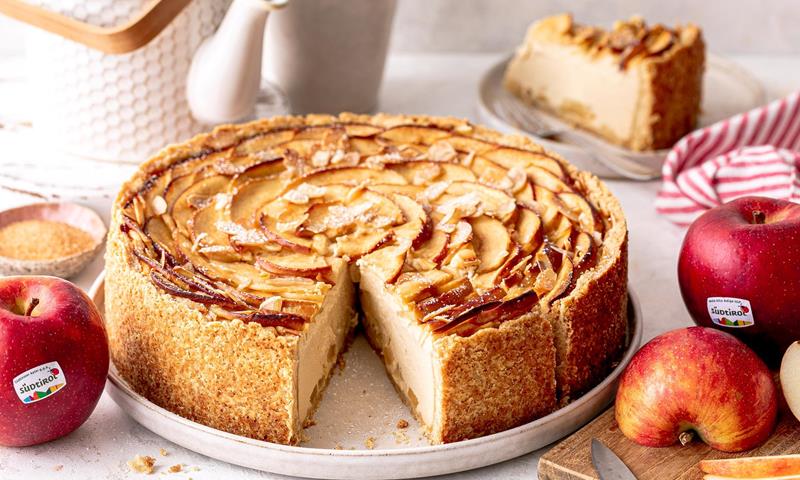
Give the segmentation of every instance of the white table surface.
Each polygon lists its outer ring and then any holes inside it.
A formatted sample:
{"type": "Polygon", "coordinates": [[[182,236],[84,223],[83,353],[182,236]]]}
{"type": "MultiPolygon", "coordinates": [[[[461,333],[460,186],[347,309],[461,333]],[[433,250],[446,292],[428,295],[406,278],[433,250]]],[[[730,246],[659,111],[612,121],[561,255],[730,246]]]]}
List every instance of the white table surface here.
{"type": "MultiPolygon", "coordinates": [[[[172,444],[136,424],[104,393],[97,408],[86,424],[69,436],[44,445],[21,449],[0,447],[0,478],[8,480],[38,478],[84,479],[89,478],[140,478],[139,474],[130,473],[125,463],[138,453],[157,457],[157,474],[173,478],[214,479],[226,478],[259,479],[288,478],[234,466],[208,458],[172,444]],[[167,466],[182,463],[187,471],[179,474],[165,474],[167,466]],[[161,447],[170,453],[166,458],[159,455],[161,447]]],[[[629,223],[630,235],[630,284],[640,298],[644,319],[644,335],[645,341],[664,331],[691,324],[680,297],[676,277],[676,261],[683,231],[656,215],[653,205],[659,182],[639,183],[609,181],[609,186],[621,201],[629,223]]],[[[387,112],[461,116],[478,121],[476,106],[478,81],[485,70],[502,56],[498,55],[403,55],[390,57],[381,96],[380,109],[387,112]]],[[[770,100],[800,88],[800,57],[733,56],[734,60],[754,74],[765,86],[770,100]]],[[[537,462],[544,449],[510,461],[478,470],[441,477],[450,480],[461,480],[485,478],[535,479],[537,462]]],[[[13,132],[0,127],[0,151],[13,150],[21,162],[36,161],[36,150],[20,148],[21,128],[13,132]]],[[[24,112],[24,105],[16,94],[3,89],[0,82],[0,123],[14,122],[24,112]]],[[[102,267],[100,258],[74,280],[86,290],[102,267]]],[[[28,200],[0,190],[0,207],[5,208],[28,200]]],[[[0,80],[18,61],[0,58],[0,80]]]]}

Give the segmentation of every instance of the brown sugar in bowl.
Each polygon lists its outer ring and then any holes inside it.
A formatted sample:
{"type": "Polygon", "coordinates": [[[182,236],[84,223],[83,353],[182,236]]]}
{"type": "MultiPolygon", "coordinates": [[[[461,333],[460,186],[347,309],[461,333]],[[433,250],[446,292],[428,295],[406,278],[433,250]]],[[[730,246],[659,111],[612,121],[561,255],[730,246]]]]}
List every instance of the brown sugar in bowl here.
{"type": "MultiPolygon", "coordinates": [[[[37,220],[62,223],[76,228],[90,235],[91,241],[74,253],[63,257],[42,259],[16,258],[9,256],[0,255],[0,275],[49,275],[68,278],[78,273],[84,268],[95,258],[102,248],[107,230],[105,225],[97,213],[91,209],[74,203],[37,203],[5,210],[0,212],[0,230],[18,222],[37,220]]],[[[31,241],[42,241],[42,239],[31,239],[31,241]]]]}

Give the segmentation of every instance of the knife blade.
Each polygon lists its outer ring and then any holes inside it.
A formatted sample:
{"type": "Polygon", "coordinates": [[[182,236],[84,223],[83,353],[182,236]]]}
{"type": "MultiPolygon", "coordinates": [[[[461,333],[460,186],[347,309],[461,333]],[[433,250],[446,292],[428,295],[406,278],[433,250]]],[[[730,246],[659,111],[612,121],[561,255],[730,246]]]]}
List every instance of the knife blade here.
{"type": "Polygon", "coordinates": [[[599,476],[600,480],[637,480],[635,476],[619,457],[599,440],[593,437],[591,447],[592,463],[599,476]]]}

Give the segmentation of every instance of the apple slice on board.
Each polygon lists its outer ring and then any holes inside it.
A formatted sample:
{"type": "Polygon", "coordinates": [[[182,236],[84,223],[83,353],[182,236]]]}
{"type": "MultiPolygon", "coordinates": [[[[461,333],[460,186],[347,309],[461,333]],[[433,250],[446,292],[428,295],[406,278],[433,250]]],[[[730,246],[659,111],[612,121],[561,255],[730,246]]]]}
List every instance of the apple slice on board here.
{"type": "Polygon", "coordinates": [[[757,478],[761,479],[769,477],[792,478],[800,478],[800,455],[783,455],[750,457],[715,460],[702,460],[699,464],[700,470],[717,478],[757,478]]]}
{"type": "MultiPolygon", "coordinates": [[[[791,411],[796,418],[800,419],[800,344],[796,341],[788,347],[784,354],[781,363],[779,377],[784,396],[791,411]]],[[[798,455],[798,470],[796,473],[800,474],[800,455],[798,455]]]]}

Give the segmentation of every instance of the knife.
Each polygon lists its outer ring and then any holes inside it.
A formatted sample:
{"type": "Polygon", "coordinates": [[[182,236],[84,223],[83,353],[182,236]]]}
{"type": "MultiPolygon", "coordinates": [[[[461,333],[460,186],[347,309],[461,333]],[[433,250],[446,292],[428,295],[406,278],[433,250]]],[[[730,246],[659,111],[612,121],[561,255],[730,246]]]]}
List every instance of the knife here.
{"type": "Polygon", "coordinates": [[[592,459],[592,463],[599,476],[600,480],[637,480],[635,476],[631,471],[613,451],[603,444],[600,440],[593,437],[591,447],[592,459]]]}

